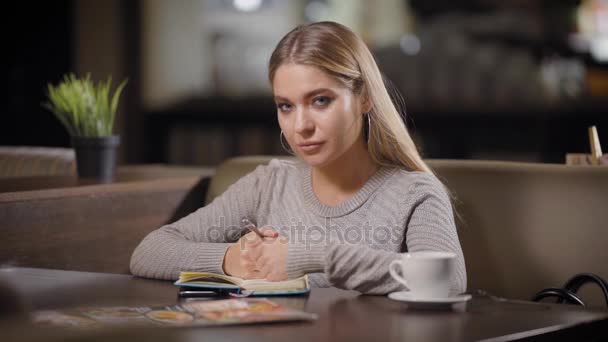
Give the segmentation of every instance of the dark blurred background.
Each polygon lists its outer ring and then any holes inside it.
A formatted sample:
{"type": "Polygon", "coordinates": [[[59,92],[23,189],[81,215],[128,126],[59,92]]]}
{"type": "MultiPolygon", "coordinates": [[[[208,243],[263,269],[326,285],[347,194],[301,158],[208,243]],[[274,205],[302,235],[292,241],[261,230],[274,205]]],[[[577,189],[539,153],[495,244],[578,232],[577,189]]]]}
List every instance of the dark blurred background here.
{"type": "Polygon", "coordinates": [[[461,1],[439,0],[291,0],[146,0],[130,1],[108,0],[56,0],[33,4],[25,2],[8,5],[3,13],[7,43],[8,63],[3,64],[9,105],[4,111],[0,132],[0,145],[70,146],[69,136],[52,114],[41,108],[47,82],[57,83],[70,70],[82,76],[89,71],[96,80],[112,75],[115,80],[130,78],[122,100],[115,131],[121,135],[120,163],[168,162],[174,164],[213,165],[230,156],[250,154],[284,154],[280,144],[276,114],[266,76],[267,59],[280,38],[297,24],[323,20],[339,21],[362,35],[373,51],[385,75],[405,97],[406,121],[425,158],[489,159],[563,163],[565,152],[589,153],[588,126],[597,125],[601,142],[608,138],[608,0],[471,0],[461,1]]]}

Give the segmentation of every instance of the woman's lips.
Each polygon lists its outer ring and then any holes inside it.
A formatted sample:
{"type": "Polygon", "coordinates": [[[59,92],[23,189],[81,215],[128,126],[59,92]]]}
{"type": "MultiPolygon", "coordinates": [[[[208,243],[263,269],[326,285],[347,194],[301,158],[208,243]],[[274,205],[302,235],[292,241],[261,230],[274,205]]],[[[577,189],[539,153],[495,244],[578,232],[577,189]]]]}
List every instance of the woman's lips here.
{"type": "Polygon", "coordinates": [[[323,144],[323,142],[315,142],[313,143],[308,143],[298,144],[299,149],[304,152],[307,153],[312,153],[316,152],[320,149],[323,144]]]}

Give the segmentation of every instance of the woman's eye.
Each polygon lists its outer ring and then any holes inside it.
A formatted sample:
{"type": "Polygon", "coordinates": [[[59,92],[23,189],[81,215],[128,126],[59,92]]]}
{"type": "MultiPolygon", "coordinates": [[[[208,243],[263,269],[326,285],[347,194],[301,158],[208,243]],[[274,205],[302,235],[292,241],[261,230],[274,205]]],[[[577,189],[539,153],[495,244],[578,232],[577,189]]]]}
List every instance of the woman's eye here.
{"type": "Polygon", "coordinates": [[[277,103],[277,108],[282,112],[290,111],[288,110],[292,107],[288,104],[282,103],[278,104],[277,103]]]}
{"type": "Polygon", "coordinates": [[[331,101],[331,99],[329,97],[325,96],[322,96],[315,98],[314,103],[315,105],[322,106],[327,106],[331,101]]]}

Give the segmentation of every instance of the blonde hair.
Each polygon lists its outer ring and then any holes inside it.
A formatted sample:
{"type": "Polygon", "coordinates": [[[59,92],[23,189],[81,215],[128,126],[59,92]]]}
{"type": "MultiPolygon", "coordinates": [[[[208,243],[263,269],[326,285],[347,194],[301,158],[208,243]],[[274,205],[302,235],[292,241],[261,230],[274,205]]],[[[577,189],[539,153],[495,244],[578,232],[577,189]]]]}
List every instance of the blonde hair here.
{"type": "Polygon", "coordinates": [[[392,100],[381,73],[370,51],[361,38],[348,28],[335,22],[318,22],[310,24],[298,26],[281,39],[271,56],[269,63],[269,79],[271,83],[278,68],[284,64],[291,63],[314,66],[334,77],[351,90],[354,94],[362,96],[372,105],[368,114],[370,119],[368,150],[373,161],[380,165],[402,167],[410,171],[433,172],[422,159],[401,117],[400,113],[392,100]]]}

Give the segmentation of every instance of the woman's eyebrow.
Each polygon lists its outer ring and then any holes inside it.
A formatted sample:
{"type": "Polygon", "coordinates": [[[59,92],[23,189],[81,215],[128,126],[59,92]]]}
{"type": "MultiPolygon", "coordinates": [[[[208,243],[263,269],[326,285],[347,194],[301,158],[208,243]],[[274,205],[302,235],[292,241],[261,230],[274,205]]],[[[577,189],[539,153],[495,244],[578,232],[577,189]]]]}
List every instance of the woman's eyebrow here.
{"type": "MultiPolygon", "coordinates": [[[[319,88],[309,92],[304,95],[304,99],[309,98],[324,92],[330,92],[332,91],[328,88],[319,88]]],[[[285,97],[277,95],[275,95],[274,98],[275,100],[280,101],[289,101],[289,99],[285,97]]]]}

